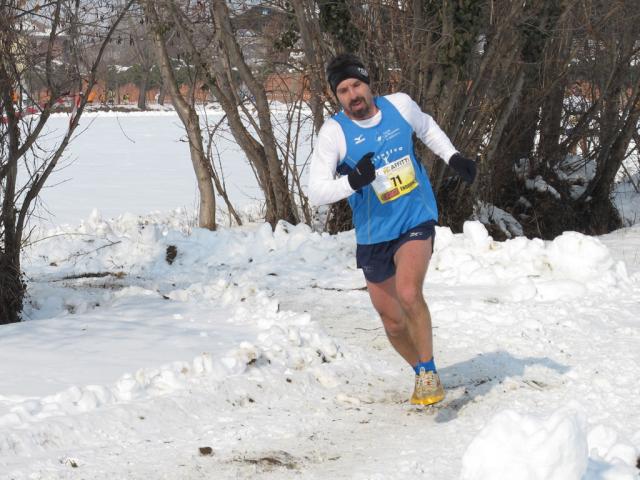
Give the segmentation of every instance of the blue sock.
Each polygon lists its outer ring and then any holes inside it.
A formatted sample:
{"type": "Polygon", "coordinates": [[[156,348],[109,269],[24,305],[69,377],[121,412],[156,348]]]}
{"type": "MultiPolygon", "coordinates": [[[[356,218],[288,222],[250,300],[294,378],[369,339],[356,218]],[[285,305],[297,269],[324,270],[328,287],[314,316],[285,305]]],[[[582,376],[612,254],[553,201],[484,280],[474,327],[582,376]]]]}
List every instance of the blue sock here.
{"type": "Polygon", "coordinates": [[[416,374],[419,374],[421,368],[424,368],[425,371],[433,371],[434,373],[438,373],[437,372],[435,364],[434,359],[433,357],[430,361],[426,362],[421,362],[414,366],[414,370],[416,374]]]}

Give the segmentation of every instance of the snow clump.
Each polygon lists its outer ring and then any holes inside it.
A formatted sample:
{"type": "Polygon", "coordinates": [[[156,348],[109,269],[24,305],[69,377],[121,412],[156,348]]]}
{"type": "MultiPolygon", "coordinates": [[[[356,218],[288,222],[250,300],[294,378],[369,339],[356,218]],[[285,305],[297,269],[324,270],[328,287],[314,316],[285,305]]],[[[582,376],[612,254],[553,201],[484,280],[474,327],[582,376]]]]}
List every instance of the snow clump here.
{"type": "Polygon", "coordinates": [[[581,480],[587,470],[588,462],[588,450],[585,418],[576,412],[558,411],[546,419],[528,415],[523,415],[511,410],[505,410],[494,416],[468,447],[463,459],[461,480],[581,480]]]}

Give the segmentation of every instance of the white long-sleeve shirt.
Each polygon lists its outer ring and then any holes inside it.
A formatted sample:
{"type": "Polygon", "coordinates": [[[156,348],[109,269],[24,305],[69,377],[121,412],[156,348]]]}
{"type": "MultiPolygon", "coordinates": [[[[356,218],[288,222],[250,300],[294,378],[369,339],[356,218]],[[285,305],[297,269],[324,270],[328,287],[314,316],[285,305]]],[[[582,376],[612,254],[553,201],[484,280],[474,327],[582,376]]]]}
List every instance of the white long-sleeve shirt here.
{"type": "MultiPolygon", "coordinates": [[[[333,203],[348,197],[355,192],[348,183],[347,176],[336,177],[336,169],[339,162],[346,154],[346,140],[343,132],[338,122],[332,119],[327,119],[319,131],[311,163],[308,196],[311,203],[315,205],[321,205],[333,203]]],[[[395,93],[386,96],[406,121],[410,124],[418,138],[431,150],[447,163],[452,155],[457,151],[447,136],[440,128],[430,115],[423,112],[420,108],[406,93],[395,93]]],[[[360,121],[353,120],[362,128],[371,128],[377,126],[382,118],[382,112],[378,111],[376,115],[368,119],[360,121]]]]}

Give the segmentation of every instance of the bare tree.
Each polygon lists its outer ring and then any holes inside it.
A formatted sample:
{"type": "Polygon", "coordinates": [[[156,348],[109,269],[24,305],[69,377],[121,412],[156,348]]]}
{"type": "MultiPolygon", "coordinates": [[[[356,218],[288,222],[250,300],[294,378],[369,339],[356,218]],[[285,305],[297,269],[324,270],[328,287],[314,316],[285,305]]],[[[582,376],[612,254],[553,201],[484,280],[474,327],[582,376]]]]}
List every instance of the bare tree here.
{"type": "Polygon", "coordinates": [[[194,8],[188,3],[169,2],[175,24],[180,29],[182,40],[193,63],[204,71],[211,91],[226,113],[229,127],[236,141],[242,148],[255,172],[260,187],[264,193],[266,209],[265,219],[274,226],[280,219],[297,224],[298,218],[295,203],[289,189],[287,164],[280,157],[283,151],[279,146],[273,127],[270,106],[265,90],[264,81],[247,62],[231,19],[231,11],[223,0],[211,0],[206,9],[199,7],[205,3],[201,2],[194,8]]]}
{"type": "Polygon", "coordinates": [[[150,87],[152,70],[155,65],[154,47],[150,40],[151,36],[147,30],[148,23],[145,20],[142,12],[134,12],[137,14],[128,16],[128,23],[129,47],[133,50],[135,62],[140,71],[140,75],[138,83],[139,93],[137,107],[141,110],[146,110],[147,106],[147,93],[150,87]]]}
{"type": "Polygon", "coordinates": [[[232,133],[245,152],[257,172],[259,183],[265,195],[266,205],[266,220],[274,226],[281,219],[294,224],[298,222],[295,204],[291,196],[282,163],[279,157],[278,147],[273,129],[270,106],[263,83],[254,73],[246,61],[231,22],[230,12],[225,0],[212,0],[210,6],[215,32],[215,41],[214,46],[218,61],[213,64],[211,69],[213,90],[228,116],[232,133]],[[241,84],[245,86],[251,97],[256,111],[257,119],[247,110],[244,102],[239,101],[237,94],[240,90],[241,84]],[[244,113],[246,119],[251,123],[251,129],[245,125],[238,111],[238,105],[244,113]],[[238,76],[228,74],[232,71],[238,71],[238,76]],[[251,135],[252,128],[257,136],[251,135]]]}
{"type": "Polygon", "coordinates": [[[171,2],[145,1],[144,10],[149,20],[155,49],[163,80],[163,84],[167,86],[171,94],[173,104],[186,131],[188,139],[192,163],[196,176],[200,196],[199,211],[199,227],[216,230],[215,211],[215,194],[213,186],[211,167],[205,152],[200,124],[200,120],[195,108],[194,90],[192,87],[190,98],[185,98],[180,91],[171,62],[166,42],[166,34],[171,31],[170,24],[173,20],[174,9],[175,5],[171,2]]]}
{"type": "Polygon", "coordinates": [[[27,235],[27,224],[39,194],[67,147],[84,111],[88,96],[96,81],[96,72],[106,48],[132,1],[108,3],[102,2],[87,2],[80,10],[77,2],[61,0],[27,8],[24,2],[0,1],[0,115],[0,199],[1,205],[0,230],[0,324],[19,321],[26,289],[20,266],[21,250],[27,235]],[[52,151],[38,147],[38,140],[52,112],[60,100],[74,94],[74,106],[67,131],[60,143],[52,151]],[[37,90],[41,86],[47,90],[47,96],[43,103],[38,103],[39,97],[37,90]],[[20,184],[18,172],[26,180],[20,184]]]}

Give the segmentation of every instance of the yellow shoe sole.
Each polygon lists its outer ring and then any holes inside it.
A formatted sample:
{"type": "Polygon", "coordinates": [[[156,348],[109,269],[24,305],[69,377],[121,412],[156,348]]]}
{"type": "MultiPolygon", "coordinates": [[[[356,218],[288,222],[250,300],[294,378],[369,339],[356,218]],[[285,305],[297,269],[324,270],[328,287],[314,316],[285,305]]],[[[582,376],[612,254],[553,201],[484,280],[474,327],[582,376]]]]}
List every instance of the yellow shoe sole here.
{"type": "Polygon", "coordinates": [[[411,397],[410,402],[413,405],[432,405],[441,401],[445,398],[445,394],[444,393],[422,398],[411,397]]]}

